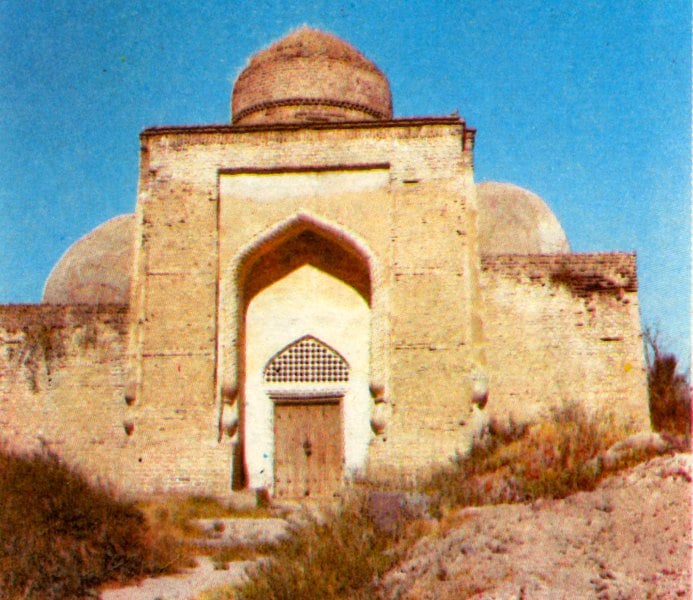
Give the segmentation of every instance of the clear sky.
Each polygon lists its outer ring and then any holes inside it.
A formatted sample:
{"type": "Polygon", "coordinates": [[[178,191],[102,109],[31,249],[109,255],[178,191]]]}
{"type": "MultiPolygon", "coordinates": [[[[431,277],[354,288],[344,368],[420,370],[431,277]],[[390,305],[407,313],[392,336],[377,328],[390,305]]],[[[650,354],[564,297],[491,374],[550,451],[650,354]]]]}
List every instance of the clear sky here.
{"type": "Polygon", "coordinates": [[[253,1],[0,0],[0,303],[38,302],[48,273],[69,245],[106,219],[135,209],[140,130],[151,125],[228,123],[230,87],[249,56],[303,23],[343,36],[381,67],[391,82],[396,116],[447,115],[456,110],[477,130],[476,179],[514,182],[543,196],[560,219],[574,251],[637,251],[642,323],[659,329],[666,346],[683,357],[690,353],[691,6],[688,0],[469,0],[431,2],[253,1]]]}

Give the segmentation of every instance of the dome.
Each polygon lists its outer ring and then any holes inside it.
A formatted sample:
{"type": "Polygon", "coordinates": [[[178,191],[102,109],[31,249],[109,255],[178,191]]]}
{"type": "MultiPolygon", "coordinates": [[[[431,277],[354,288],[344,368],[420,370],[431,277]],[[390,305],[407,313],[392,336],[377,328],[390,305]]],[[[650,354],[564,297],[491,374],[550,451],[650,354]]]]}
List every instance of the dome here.
{"type": "Polygon", "coordinates": [[[387,120],[392,118],[392,103],[389,83],[382,72],[356,49],[334,35],[304,26],[254,55],[235,83],[232,95],[232,121],[234,125],[253,125],[258,124],[387,120]]]}
{"type": "Polygon", "coordinates": [[[103,304],[112,303],[125,304],[129,302],[130,285],[132,270],[134,243],[134,215],[128,214],[113,218],[99,226],[73,244],[60,259],[51,272],[44,287],[43,302],[53,304],[103,304]]]}
{"type": "Polygon", "coordinates": [[[567,238],[558,220],[546,203],[537,195],[525,189],[508,183],[484,182],[477,185],[479,246],[482,255],[515,254],[535,254],[568,253],[570,249],[567,238]]]}

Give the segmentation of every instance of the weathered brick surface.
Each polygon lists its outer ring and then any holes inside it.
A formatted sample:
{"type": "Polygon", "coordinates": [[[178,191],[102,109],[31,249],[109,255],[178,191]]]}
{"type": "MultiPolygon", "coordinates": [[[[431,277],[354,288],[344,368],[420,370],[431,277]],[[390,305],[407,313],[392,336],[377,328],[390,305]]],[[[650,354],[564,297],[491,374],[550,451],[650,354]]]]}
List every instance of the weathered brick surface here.
{"type": "Polygon", "coordinates": [[[491,394],[487,410],[498,417],[521,420],[545,412],[548,407],[574,401],[602,414],[609,414],[643,428],[649,428],[649,418],[637,297],[636,263],[634,254],[618,253],[591,254],[483,257],[482,262],[482,292],[485,298],[484,333],[488,340],[487,352],[491,394]]]}
{"type": "Polygon", "coordinates": [[[117,482],[120,474],[112,466],[123,464],[119,449],[126,444],[127,437],[123,428],[127,406],[124,400],[124,372],[127,331],[129,325],[127,307],[121,305],[93,306],[10,305],[0,307],[0,426],[3,441],[11,448],[19,450],[35,450],[44,445],[85,469],[87,473],[117,482]]]}
{"type": "MultiPolygon", "coordinates": [[[[232,481],[243,482],[242,447],[245,415],[246,311],[249,301],[309,259],[318,269],[356,289],[356,305],[368,303],[370,315],[370,365],[362,368],[353,395],[370,407],[374,431],[360,411],[354,437],[366,435],[364,470],[377,477],[418,470],[465,450],[486,415],[524,420],[570,400],[648,428],[648,419],[634,255],[600,254],[483,257],[477,253],[476,200],[471,161],[471,131],[454,118],[259,128],[226,126],[156,129],[143,132],[139,198],[136,214],[138,239],[130,306],[0,306],[0,332],[3,344],[0,360],[0,419],[5,437],[14,448],[37,448],[43,443],[87,470],[135,493],[175,489],[198,493],[227,494],[232,481]],[[471,402],[474,378],[485,371],[489,375],[490,399],[483,412],[471,402]]],[[[277,293],[278,308],[302,304],[277,293]]],[[[330,300],[323,297],[324,315],[333,315],[330,300]]],[[[346,459],[358,463],[359,448],[346,459]]]]}
{"type": "Polygon", "coordinates": [[[635,255],[630,253],[614,253],[551,254],[541,255],[511,255],[483,256],[482,261],[482,268],[484,272],[500,273],[519,282],[528,280],[541,285],[548,283],[565,285],[575,296],[587,298],[595,294],[611,294],[620,295],[626,292],[637,292],[637,279],[635,255]]]}
{"type": "MultiPolygon", "coordinates": [[[[166,414],[171,403],[183,410],[221,401],[217,387],[237,388],[242,383],[237,374],[237,345],[242,343],[242,322],[244,289],[234,257],[274,228],[302,213],[346,231],[344,243],[349,244],[351,236],[371,248],[371,287],[377,291],[372,299],[374,354],[382,357],[372,367],[376,387],[383,381],[392,418],[388,426],[388,451],[379,453],[377,443],[370,457],[371,465],[414,462],[421,465],[431,458],[428,440],[412,430],[407,414],[433,432],[441,421],[447,433],[436,442],[448,456],[465,438],[456,413],[467,409],[464,378],[474,357],[469,339],[471,315],[476,299],[464,275],[473,269],[466,206],[474,204],[469,157],[461,150],[464,125],[455,119],[427,119],[375,124],[317,125],[307,128],[281,126],[263,130],[235,127],[156,129],[144,132],[140,198],[141,226],[144,239],[136,282],[134,313],[139,315],[141,344],[134,354],[140,381],[137,405],[166,414]],[[261,185],[270,178],[282,192],[276,201],[243,195],[237,181],[244,176],[261,185]],[[415,366],[396,354],[407,347],[425,347],[415,366]],[[440,411],[419,409],[422,389],[440,411]],[[196,373],[187,385],[180,384],[175,371],[196,373]],[[459,370],[453,386],[442,371],[459,370]],[[218,280],[219,324],[213,311],[218,280]],[[170,359],[173,370],[165,370],[160,361],[170,359]],[[313,189],[311,181],[319,177],[322,183],[313,189]],[[449,317],[438,318],[443,305],[449,317]]],[[[206,418],[190,424],[189,434],[220,450],[214,489],[229,484],[228,442],[217,442],[218,428],[210,427],[220,407],[212,405],[206,418]]],[[[144,437],[157,446],[163,437],[154,418],[136,425],[132,439],[144,437]]],[[[167,436],[171,454],[179,457],[189,450],[189,440],[173,444],[167,436]]],[[[281,238],[259,246],[260,252],[282,242],[281,238]]],[[[153,472],[150,485],[163,485],[153,472]]]]}
{"type": "Polygon", "coordinates": [[[232,99],[233,122],[247,124],[281,122],[362,120],[371,118],[388,120],[392,115],[392,104],[388,81],[376,66],[349,44],[330,34],[306,28],[302,28],[253,57],[235,83],[232,99]]]}
{"type": "MultiPolygon", "coordinates": [[[[133,265],[131,285],[117,286],[130,300],[128,306],[0,306],[0,424],[3,438],[12,448],[31,449],[46,446],[87,471],[134,493],[169,491],[224,495],[234,486],[273,487],[275,438],[299,439],[320,456],[319,432],[303,417],[299,429],[274,417],[274,401],[330,404],[329,430],[343,433],[344,442],[329,469],[316,478],[409,476],[467,450],[489,415],[525,420],[570,400],[647,428],[647,407],[634,255],[618,254],[479,257],[477,188],[474,183],[472,157],[475,131],[457,117],[393,119],[389,84],[383,74],[354,48],[331,35],[303,28],[255,56],[237,80],[232,101],[233,125],[150,128],[141,134],[139,192],[134,218],[134,256],[122,252],[124,263],[133,265]],[[263,373],[272,356],[309,335],[348,365],[350,378],[334,380],[316,352],[291,359],[288,387],[273,390],[263,373]],[[489,377],[490,400],[484,405],[489,377]]],[[[538,198],[530,229],[542,229],[553,218],[538,198]]],[[[79,268],[70,270],[69,292],[86,283],[79,268]]],[[[97,264],[96,286],[112,284],[97,264]]],[[[129,242],[133,231],[127,218],[120,238],[129,242]]],[[[309,477],[294,460],[295,478],[309,477]]],[[[109,253],[113,239],[96,236],[109,253]]],[[[507,218],[510,237],[517,219],[507,218]]]]}

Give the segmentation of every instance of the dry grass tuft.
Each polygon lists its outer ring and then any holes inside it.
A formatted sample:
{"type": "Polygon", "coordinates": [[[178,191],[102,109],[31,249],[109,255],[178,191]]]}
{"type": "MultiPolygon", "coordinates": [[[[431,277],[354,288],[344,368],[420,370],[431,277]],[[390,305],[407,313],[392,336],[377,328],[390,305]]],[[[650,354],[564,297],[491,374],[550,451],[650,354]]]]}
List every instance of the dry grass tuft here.
{"type": "Polygon", "coordinates": [[[64,465],[57,456],[47,451],[32,455],[18,455],[2,450],[0,457],[0,597],[49,600],[87,597],[94,588],[107,581],[121,582],[175,569],[180,559],[178,544],[171,536],[157,534],[147,527],[144,515],[130,502],[117,499],[106,487],[91,485],[77,470],[64,465]]]}
{"type": "Polygon", "coordinates": [[[658,333],[650,329],[646,329],[644,333],[647,367],[649,402],[651,421],[654,430],[678,439],[679,445],[688,449],[691,447],[691,389],[689,375],[681,372],[678,358],[673,354],[662,349],[658,333]]]}
{"type": "MultiPolygon", "coordinates": [[[[205,555],[211,558],[216,569],[225,570],[230,562],[254,560],[271,553],[275,546],[271,544],[255,544],[249,545],[241,543],[222,547],[201,544],[200,540],[204,539],[205,534],[192,522],[197,519],[248,518],[268,518],[276,515],[267,508],[260,507],[246,510],[240,510],[229,508],[218,499],[210,496],[187,496],[179,494],[159,494],[137,502],[137,506],[145,516],[147,521],[159,536],[165,536],[178,541],[181,556],[180,565],[190,567],[195,565],[194,556],[205,555]]],[[[223,521],[213,523],[213,530],[218,533],[224,530],[223,521]]]]}
{"type": "Polygon", "coordinates": [[[217,591],[213,597],[217,600],[233,598],[240,600],[312,600],[319,597],[324,600],[370,598],[375,581],[395,564],[398,555],[394,547],[396,539],[378,531],[367,515],[363,498],[349,502],[344,508],[319,519],[309,519],[307,523],[297,529],[292,537],[281,543],[274,550],[270,559],[260,563],[250,574],[248,583],[238,590],[217,591]]]}
{"type": "Polygon", "coordinates": [[[217,548],[198,549],[197,554],[202,553],[210,557],[216,570],[228,570],[230,562],[236,562],[251,561],[271,555],[276,551],[277,543],[249,544],[244,544],[240,543],[229,546],[225,546],[217,548]]]}
{"type": "MultiPolygon", "coordinates": [[[[531,426],[509,425],[501,428],[497,423],[492,423],[486,436],[472,448],[468,455],[458,457],[452,465],[441,468],[430,475],[423,485],[424,491],[432,495],[438,507],[464,506],[529,501],[542,497],[561,498],[581,490],[592,490],[606,473],[598,457],[612,445],[631,433],[609,421],[598,420],[590,416],[578,405],[569,405],[554,411],[553,418],[531,426]]],[[[647,457],[633,454],[621,461],[614,470],[642,460],[647,457]]]]}

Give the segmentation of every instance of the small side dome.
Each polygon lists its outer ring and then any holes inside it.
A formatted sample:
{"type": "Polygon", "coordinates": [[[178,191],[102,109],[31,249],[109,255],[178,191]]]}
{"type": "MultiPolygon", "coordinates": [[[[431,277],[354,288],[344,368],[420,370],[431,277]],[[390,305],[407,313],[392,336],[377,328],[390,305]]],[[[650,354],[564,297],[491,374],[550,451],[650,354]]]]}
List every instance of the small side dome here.
{"type": "Polygon", "coordinates": [[[134,215],[129,214],[116,217],[99,226],[73,244],[60,259],[51,272],[44,287],[43,302],[51,304],[127,304],[129,300],[130,286],[133,266],[134,242],[134,215]]]}
{"type": "Polygon", "coordinates": [[[517,254],[545,254],[570,252],[568,240],[558,220],[549,207],[538,195],[513,184],[494,182],[484,182],[477,185],[479,245],[481,255],[517,254]]]}
{"type": "Polygon", "coordinates": [[[392,102],[389,84],[385,76],[374,64],[348,43],[333,35],[307,27],[302,27],[253,56],[236,81],[232,95],[232,124],[237,125],[375,120],[387,120],[392,118],[392,102]]]}

